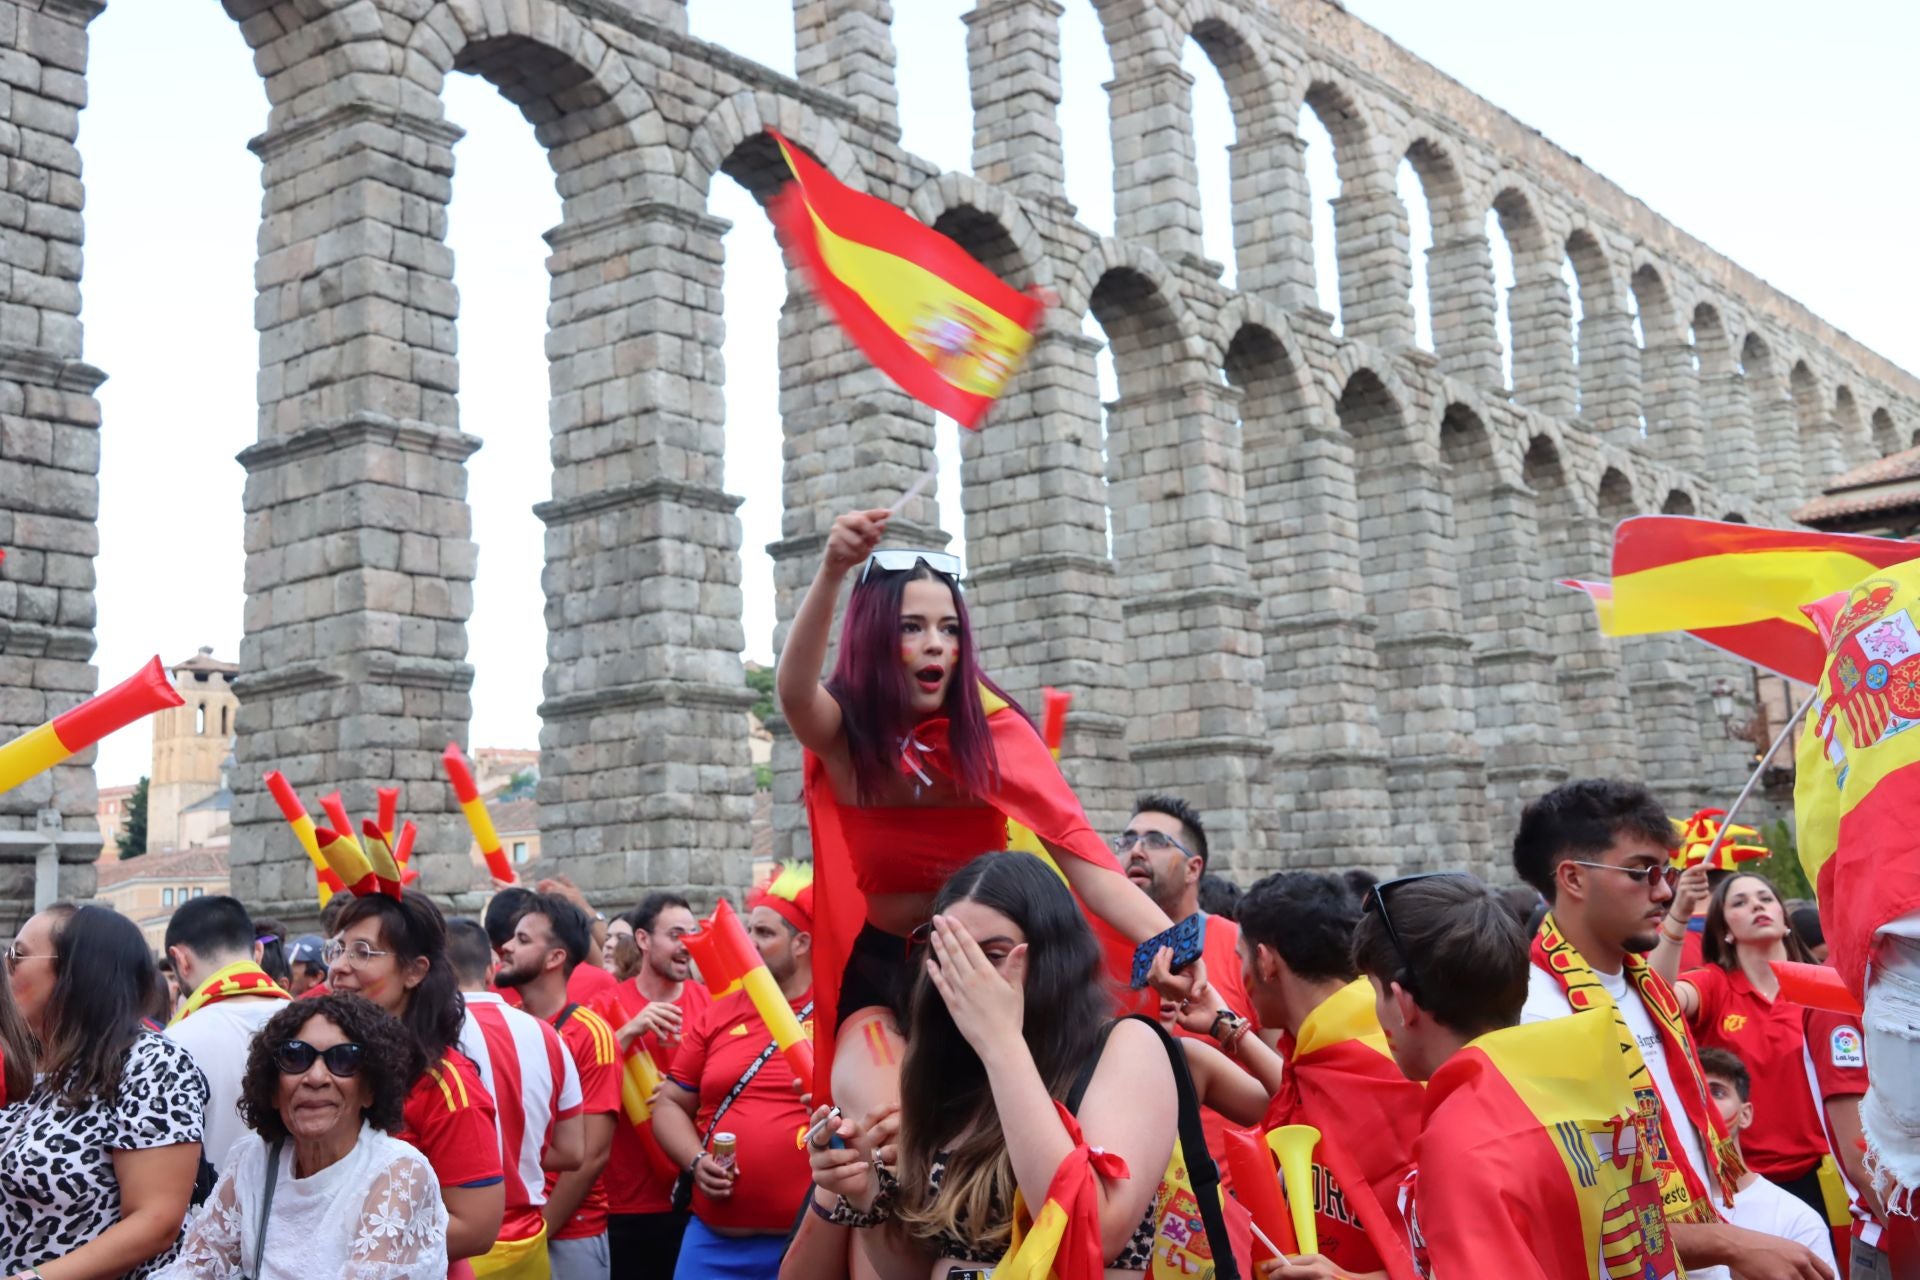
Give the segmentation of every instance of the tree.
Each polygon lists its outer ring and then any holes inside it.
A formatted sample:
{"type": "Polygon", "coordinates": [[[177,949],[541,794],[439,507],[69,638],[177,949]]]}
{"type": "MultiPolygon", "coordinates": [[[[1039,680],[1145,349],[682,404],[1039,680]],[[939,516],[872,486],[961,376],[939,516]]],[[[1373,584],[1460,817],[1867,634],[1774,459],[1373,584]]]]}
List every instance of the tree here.
{"type": "Polygon", "coordinates": [[[748,687],[760,695],[750,710],[763,724],[774,716],[774,690],[776,674],[774,669],[750,663],[745,667],[745,680],[748,687]]]}
{"type": "Polygon", "coordinates": [[[1815,898],[1814,890],[1808,881],[1798,855],[1797,843],[1792,825],[1783,819],[1760,828],[1763,841],[1772,851],[1768,857],[1748,865],[1771,881],[1782,900],[1799,898],[1811,901],[1815,898]]]}
{"type": "Polygon", "coordinates": [[[128,799],[125,812],[126,820],[124,831],[117,839],[117,846],[120,858],[127,859],[143,855],[147,848],[149,777],[142,776],[128,799]]]}

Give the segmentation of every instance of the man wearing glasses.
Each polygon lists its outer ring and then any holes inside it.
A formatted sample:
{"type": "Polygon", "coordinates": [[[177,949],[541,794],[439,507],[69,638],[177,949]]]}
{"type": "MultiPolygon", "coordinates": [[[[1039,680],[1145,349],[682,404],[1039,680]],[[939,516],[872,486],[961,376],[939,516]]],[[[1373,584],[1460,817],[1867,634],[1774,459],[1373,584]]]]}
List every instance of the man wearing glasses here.
{"type": "Polygon", "coordinates": [[[1513,867],[1552,907],[1531,946],[1532,966],[1522,1020],[1535,1023],[1579,1013],[1611,1019],[1639,1112],[1640,1141],[1654,1151],[1662,1183],[1662,1199],[1675,1247],[1693,1280],[1727,1280],[1730,1263],[1745,1280],[1822,1280],[1832,1273],[1802,1245],[1733,1227],[1721,1218],[1742,1168],[1706,1088],[1693,1041],[1670,988],[1652,972],[1645,956],[1655,947],[1678,873],[1671,864],[1676,831],[1659,802],[1641,784],[1598,779],[1572,780],[1527,805],[1513,847],[1513,867]]]}

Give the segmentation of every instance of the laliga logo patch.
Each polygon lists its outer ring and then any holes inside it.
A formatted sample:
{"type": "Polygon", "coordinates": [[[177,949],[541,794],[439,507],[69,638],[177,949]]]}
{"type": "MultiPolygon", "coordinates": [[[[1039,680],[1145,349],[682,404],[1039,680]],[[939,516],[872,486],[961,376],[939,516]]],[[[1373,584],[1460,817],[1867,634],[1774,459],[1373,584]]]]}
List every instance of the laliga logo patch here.
{"type": "Polygon", "coordinates": [[[1860,1030],[1850,1026],[1835,1028],[1830,1037],[1831,1064],[1837,1068],[1865,1068],[1863,1039],[1860,1030]]]}

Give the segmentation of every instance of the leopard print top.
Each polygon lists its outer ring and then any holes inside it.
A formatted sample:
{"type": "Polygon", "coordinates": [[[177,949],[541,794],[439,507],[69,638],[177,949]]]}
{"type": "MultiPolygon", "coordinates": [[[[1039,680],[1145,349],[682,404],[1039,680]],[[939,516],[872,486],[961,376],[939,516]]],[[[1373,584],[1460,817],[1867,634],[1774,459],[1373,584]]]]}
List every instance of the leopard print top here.
{"type": "MultiPolygon", "coordinates": [[[[112,1162],[113,1150],[135,1150],[201,1141],[209,1090],[204,1076],[186,1049],[163,1036],[143,1031],[129,1049],[118,1098],[77,1110],[64,1106],[42,1082],[23,1101],[0,1110],[0,1276],[61,1257],[95,1238],[120,1219],[120,1193],[112,1162]]],[[[151,1275],[173,1257],[174,1245],[125,1275],[131,1280],[151,1275]]]]}

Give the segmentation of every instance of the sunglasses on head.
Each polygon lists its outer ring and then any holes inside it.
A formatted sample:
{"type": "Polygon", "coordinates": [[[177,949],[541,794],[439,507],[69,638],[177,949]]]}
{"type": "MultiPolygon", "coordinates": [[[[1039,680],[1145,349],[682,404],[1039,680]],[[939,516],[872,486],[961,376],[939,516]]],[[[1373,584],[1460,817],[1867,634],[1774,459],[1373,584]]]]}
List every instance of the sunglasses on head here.
{"type": "Polygon", "coordinates": [[[957,586],[962,576],[962,566],[959,557],[947,552],[909,548],[885,548],[875,550],[864,564],[860,579],[863,583],[874,568],[889,572],[910,571],[923,562],[932,570],[947,577],[957,586]]]}
{"type": "Polygon", "coordinates": [[[1394,891],[1408,884],[1439,876],[1458,874],[1450,872],[1432,872],[1415,874],[1377,883],[1369,889],[1363,907],[1363,913],[1377,911],[1382,921],[1388,940],[1400,962],[1399,971],[1394,980],[1417,1002],[1422,998],[1411,971],[1408,952],[1397,931],[1388,908],[1388,897],[1394,891]]]}
{"type": "Polygon", "coordinates": [[[350,1042],[337,1044],[321,1050],[303,1041],[295,1039],[283,1042],[275,1048],[273,1058],[281,1073],[292,1075],[303,1075],[311,1069],[316,1060],[324,1061],[329,1074],[339,1078],[349,1078],[359,1074],[365,1052],[360,1044],[350,1042]]]}

